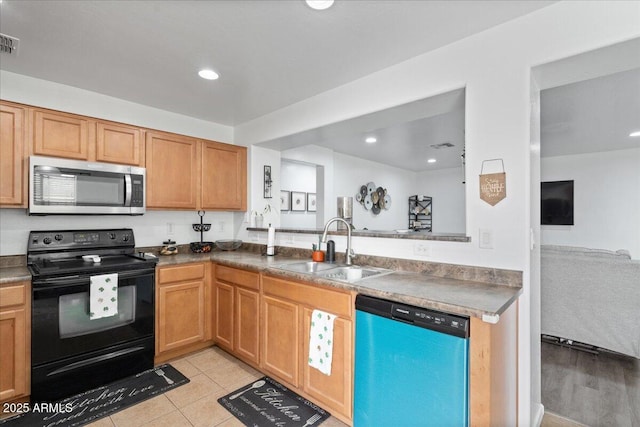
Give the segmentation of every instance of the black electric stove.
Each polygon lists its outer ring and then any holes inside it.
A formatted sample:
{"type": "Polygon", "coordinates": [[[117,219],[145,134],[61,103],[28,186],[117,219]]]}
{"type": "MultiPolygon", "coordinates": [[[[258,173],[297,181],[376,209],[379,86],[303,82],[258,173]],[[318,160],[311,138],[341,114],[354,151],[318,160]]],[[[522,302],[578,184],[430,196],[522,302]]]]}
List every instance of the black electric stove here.
{"type": "Polygon", "coordinates": [[[51,402],[152,368],[154,360],[155,298],[155,268],[157,259],[135,251],[135,241],[132,229],[33,231],[29,234],[27,260],[32,276],[31,400],[35,402],[51,402]],[[117,309],[115,314],[95,319],[91,307],[92,293],[103,291],[92,284],[105,279],[104,274],[117,288],[117,309]]]}

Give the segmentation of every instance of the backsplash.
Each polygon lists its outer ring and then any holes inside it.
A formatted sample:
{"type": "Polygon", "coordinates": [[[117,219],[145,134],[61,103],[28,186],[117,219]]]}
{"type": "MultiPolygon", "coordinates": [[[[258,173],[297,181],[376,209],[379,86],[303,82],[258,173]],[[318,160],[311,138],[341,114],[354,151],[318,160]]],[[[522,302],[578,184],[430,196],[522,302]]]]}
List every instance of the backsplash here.
{"type": "MultiPolygon", "coordinates": [[[[26,215],[26,209],[0,209],[0,256],[15,255],[25,255],[27,250],[27,243],[29,232],[33,230],[61,230],[78,229],[133,228],[137,246],[155,246],[170,238],[180,244],[187,244],[191,241],[200,241],[200,234],[193,230],[191,224],[199,222],[200,219],[196,211],[147,211],[144,215],[138,216],[100,215],[83,215],[71,216],[67,215],[33,216],[26,215]]],[[[230,212],[207,212],[204,218],[205,222],[212,224],[211,231],[204,234],[204,240],[209,241],[234,238],[234,214],[230,212]]]]}

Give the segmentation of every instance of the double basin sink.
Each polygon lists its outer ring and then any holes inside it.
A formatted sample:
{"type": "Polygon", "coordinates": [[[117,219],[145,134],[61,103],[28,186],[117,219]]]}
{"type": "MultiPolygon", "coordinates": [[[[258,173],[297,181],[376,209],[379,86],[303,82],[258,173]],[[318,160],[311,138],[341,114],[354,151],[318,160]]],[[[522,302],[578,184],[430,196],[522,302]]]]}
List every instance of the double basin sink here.
{"type": "Polygon", "coordinates": [[[364,279],[393,273],[393,270],[374,267],[367,267],[352,265],[326,263],[310,261],[303,261],[278,265],[273,267],[278,269],[296,273],[300,273],[323,278],[351,283],[364,279]]]}

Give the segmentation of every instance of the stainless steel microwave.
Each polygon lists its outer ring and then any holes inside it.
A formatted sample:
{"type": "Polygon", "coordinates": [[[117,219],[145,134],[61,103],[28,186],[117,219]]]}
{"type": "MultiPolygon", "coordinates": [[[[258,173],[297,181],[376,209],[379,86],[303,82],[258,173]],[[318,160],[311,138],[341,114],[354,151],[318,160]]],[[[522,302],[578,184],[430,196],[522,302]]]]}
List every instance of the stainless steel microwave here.
{"type": "Polygon", "coordinates": [[[142,215],[145,211],[146,169],[141,167],[37,156],[31,156],[29,168],[29,215],[69,214],[105,214],[142,215]]]}

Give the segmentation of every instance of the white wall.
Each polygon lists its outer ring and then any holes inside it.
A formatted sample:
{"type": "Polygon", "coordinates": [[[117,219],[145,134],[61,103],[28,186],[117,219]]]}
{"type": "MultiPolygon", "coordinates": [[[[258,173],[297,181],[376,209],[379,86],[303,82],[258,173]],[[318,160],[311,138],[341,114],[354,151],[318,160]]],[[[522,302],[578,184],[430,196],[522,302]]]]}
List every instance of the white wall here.
{"type": "MultiPolygon", "coordinates": [[[[316,166],[297,162],[292,162],[282,158],[281,165],[281,176],[282,190],[309,193],[317,193],[316,182],[316,166]]],[[[316,212],[302,211],[296,211],[290,210],[281,212],[280,218],[282,227],[295,228],[316,228],[316,212]]]]}
{"type": "MultiPolygon", "coordinates": [[[[225,142],[233,144],[233,127],[212,123],[72,87],[3,71],[0,71],[1,99],[136,125],[144,127],[225,142]]],[[[137,246],[151,246],[160,245],[168,237],[167,223],[173,224],[174,232],[170,237],[181,244],[199,240],[199,234],[192,231],[191,224],[199,222],[199,218],[196,212],[169,212],[149,211],[141,217],[117,216],[61,216],[33,217],[27,216],[25,209],[1,209],[0,214],[0,255],[25,254],[28,234],[29,230],[48,229],[64,229],[122,227],[133,227],[137,246]]],[[[227,213],[206,212],[205,222],[212,222],[212,231],[204,234],[205,240],[210,241],[234,237],[234,215],[227,213]]]]}
{"type": "Polygon", "coordinates": [[[432,221],[434,233],[465,233],[465,191],[464,176],[462,167],[458,167],[421,172],[417,175],[417,182],[415,186],[415,194],[420,194],[427,195],[432,197],[432,209],[433,217],[432,221]]]}
{"type": "Polygon", "coordinates": [[[416,180],[416,173],[405,170],[339,153],[334,153],[334,184],[335,198],[341,196],[353,196],[353,224],[357,229],[382,230],[408,229],[408,197],[413,193],[416,180]],[[387,189],[392,202],[388,209],[383,209],[377,216],[356,201],[356,194],[362,185],[366,185],[370,181],[376,185],[387,189]]]}
{"type": "Polygon", "coordinates": [[[279,215],[281,180],[281,165],[280,152],[259,147],[250,147],[248,163],[250,169],[248,180],[249,184],[248,199],[248,210],[238,231],[238,238],[242,239],[247,236],[245,228],[249,225],[249,217],[253,212],[263,215],[263,226],[267,228],[270,222],[274,227],[280,226],[280,215],[279,215]],[[264,177],[263,173],[265,164],[271,166],[272,178],[272,198],[264,198],[264,177]]]}
{"type": "Polygon", "coordinates": [[[629,250],[633,259],[640,259],[640,148],[628,150],[622,150],[566,156],[546,157],[541,158],[541,181],[574,180],[574,226],[558,226],[542,225],[541,244],[577,246],[612,250],[625,249],[629,250]]]}
{"type": "MultiPolygon", "coordinates": [[[[536,321],[540,313],[529,313],[530,299],[529,272],[530,200],[530,75],[532,67],[640,36],[640,2],[608,1],[573,1],[557,3],[442,48],[416,57],[236,127],[235,139],[246,146],[446,92],[459,87],[466,87],[466,149],[467,171],[466,200],[466,231],[475,239],[470,243],[433,242],[433,259],[437,261],[523,270],[524,285],[518,322],[521,330],[527,330],[532,321],[536,321]],[[478,194],[478,177],[483,159],[503,158],[507,177],[507,198],[494,207],[480,200],[478,194]],[[479,229],[489,229],[493,235],[493,250],[479,249],[476,237],[479,229]]],[[[519,366],[518,411],[519,425],[530,425],[532,408],[540,406],[539,398],[531,393],[531,366],[525,358],[519,366]]],[[[414,258],[412,242],[406,241],[366,244],[367,240],[355,238],[354,245],[355,252],[414,258]]],[[[530,355],[532,342],[525,336],[519,343],[518,353],[530,355]]]]}

